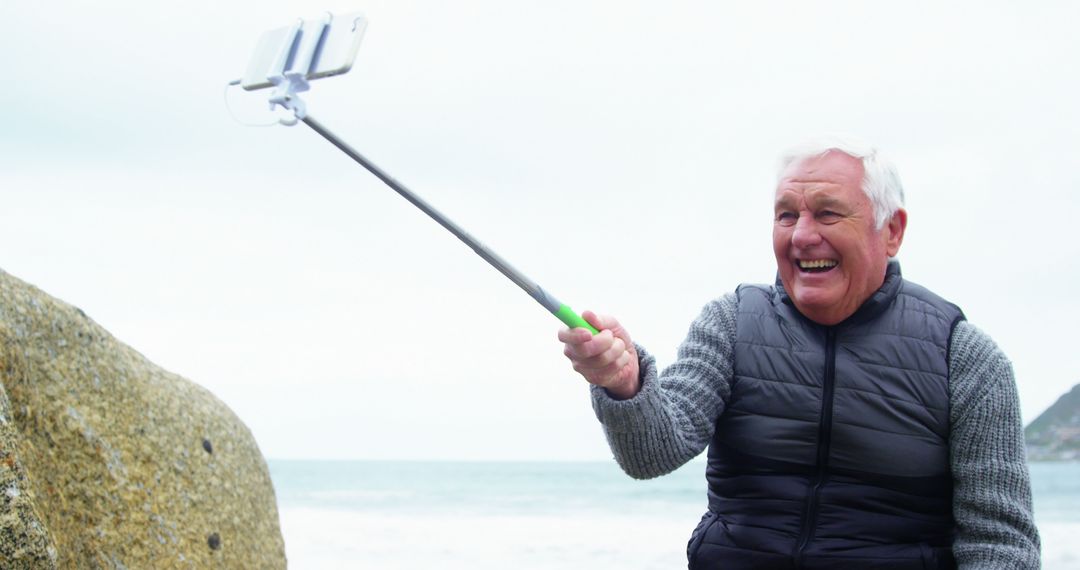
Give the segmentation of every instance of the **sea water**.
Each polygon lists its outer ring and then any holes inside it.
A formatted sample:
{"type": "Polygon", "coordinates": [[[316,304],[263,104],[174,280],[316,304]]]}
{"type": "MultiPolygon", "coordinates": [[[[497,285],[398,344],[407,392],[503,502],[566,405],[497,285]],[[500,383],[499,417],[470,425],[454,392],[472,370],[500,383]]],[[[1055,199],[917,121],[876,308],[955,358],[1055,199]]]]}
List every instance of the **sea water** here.
{"type": "MultiPolygon", "coordinates": [[[[398,462],[270,460],[269,464],[276,491],[289,566],[295,569],[409,569],[435,567],[443,569],[582,569],[618,567],[622,570],[678,569],[686,567],[685,548],[690,532],[706,508],[704,463],[692,462],[668,476],[646,481],[631,480],[612,462],[398,462]]],[[[1080,569],[1080,463],[1032,463],[1031,468],[1036,517],[1042,536],[1046,570],[1080,569]]]]}
{"type": "Polygon", "coordinates": [[[1064,569],[1069,570],[1080,570],[1080,462],[1032,462],[1030,466],[1035,515],[1043,546],[1043,568],[1050,570],[1064,569]]]}

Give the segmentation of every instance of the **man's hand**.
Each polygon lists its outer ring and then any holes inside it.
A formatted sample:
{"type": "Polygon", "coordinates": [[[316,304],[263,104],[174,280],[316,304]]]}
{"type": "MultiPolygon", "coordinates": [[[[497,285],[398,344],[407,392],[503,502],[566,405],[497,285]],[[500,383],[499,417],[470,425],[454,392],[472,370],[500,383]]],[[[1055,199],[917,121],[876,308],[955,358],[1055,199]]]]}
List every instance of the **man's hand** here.
{"type": "Polygon", "coordinates": [[[636,395],[640,388],[638,355],[628,333],[615,318],[608,316],[599,316],[590,311],[584,311],[581,316],[601,332],[595,335],[583,328],[563,329],[558,334],[559,340],[565,344],[564,353],[570,360],[575,371],[579,373],[590,383],[605,388],[611,396],[617,399],[627,399],[636,395]]]}

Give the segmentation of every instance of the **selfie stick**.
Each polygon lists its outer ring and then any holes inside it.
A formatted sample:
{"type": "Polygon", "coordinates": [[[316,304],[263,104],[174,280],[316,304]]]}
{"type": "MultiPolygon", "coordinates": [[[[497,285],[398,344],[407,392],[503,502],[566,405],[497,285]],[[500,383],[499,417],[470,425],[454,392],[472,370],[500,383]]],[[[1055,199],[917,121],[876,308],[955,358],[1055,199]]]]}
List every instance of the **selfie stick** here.
{"type": "MultiPolygon", "coordinates": [[[[313,50],[300,50],[300,23],[294,26],[267,79],[276,87],[269,101],[271,109],[280,106],[292,112],[296,119],[280,121],[291,127],[297,120],[301,121],[374,175],[396,192],[422,211],[471,248],[474,252],[531,296],[535,300],[570,328],[584,327],[597,335],[597,330],[569,307],[559,301],[522,273],[514,268],[505,260],[471,236],[459,226],[339,138],[308,114],[304,103],[295,93],[311,89],[306,77],[312,69],[313,50]],[[286,68],[290,53],[297,55],[286,68]]],[[[317,36],[324,34],[332,19],[328,16],[318,23],[314,31],[317,36]]],[[[306,26],[303,33],[308,33],[306,26]]]]}

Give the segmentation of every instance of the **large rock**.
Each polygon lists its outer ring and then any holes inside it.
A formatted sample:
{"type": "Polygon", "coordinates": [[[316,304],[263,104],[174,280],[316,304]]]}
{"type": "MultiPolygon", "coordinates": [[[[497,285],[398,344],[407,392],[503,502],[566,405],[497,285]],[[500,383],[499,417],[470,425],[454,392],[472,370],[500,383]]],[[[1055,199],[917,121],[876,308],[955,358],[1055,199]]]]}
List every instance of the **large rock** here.
{"type": "Polygon", "coordinates": [[[204,389],[157,366],[117,340],[78,309],[53,298],[0,270],[0,568],[199,568],[276,569],[286,566],[277,508],[268,469],[248,428],[220,401],[204,389]]]}

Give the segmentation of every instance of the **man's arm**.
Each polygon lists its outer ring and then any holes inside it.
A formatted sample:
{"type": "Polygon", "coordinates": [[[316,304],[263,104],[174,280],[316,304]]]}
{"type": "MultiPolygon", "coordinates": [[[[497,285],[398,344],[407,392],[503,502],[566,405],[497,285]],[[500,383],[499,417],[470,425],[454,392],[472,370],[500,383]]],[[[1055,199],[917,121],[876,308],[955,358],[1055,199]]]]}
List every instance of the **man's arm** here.
{"type": "Polygon", "coordinates": [[[591,388],[594,409],[602,425],[615,458],[624,471],[633,477],[642,479],[656,477],[673,471],[703,451],[711,439],[716,421],[730,392],[733,361],[737,299],[733,293],[707,304],[692,325],[686,338],[679,348],[677,361],[658,375],[655,358],[639,346],[633,344],[638,360],[640,386],[630,398],[622,398],[595,384],[591,388]]]}
{"type": "Polygon", "coordinates": [[[950,342],[950,382],[951,424],[950,451],[954,485],[953,509],[958,531],[953,547],[954,555],[960,569],[1039,569],[1039,538],[1033,517],[1030,482],[1016,385],[1011,363],[987,335],[966,321],[957,325],[950,342]]]}

